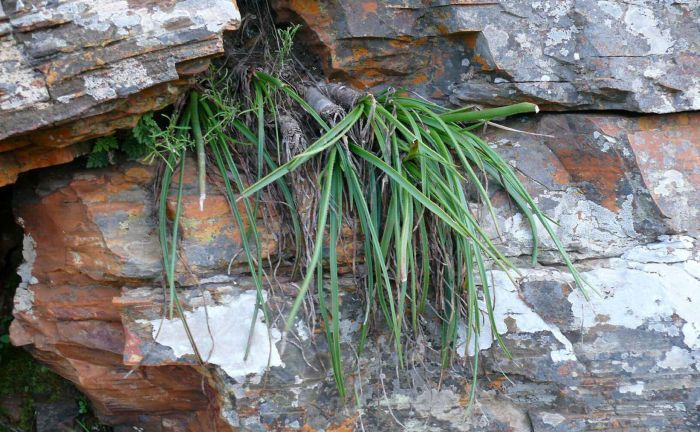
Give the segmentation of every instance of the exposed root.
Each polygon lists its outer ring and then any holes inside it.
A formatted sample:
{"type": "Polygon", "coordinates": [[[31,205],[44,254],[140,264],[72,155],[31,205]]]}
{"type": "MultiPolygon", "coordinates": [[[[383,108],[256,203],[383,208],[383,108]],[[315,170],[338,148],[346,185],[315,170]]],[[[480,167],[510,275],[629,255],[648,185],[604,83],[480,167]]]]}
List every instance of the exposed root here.
{"type": "Polygon", "coordinates": [[[287,161],[289,160],[306,149],[308,145],[307,141],[304,136],[303,132],[297,121],[291,116],[291,115],[283,114],[279,116],[279,122],[282,135],[282,144],[286,152],[287,161]]]}
{"type": "Polygon", "coordinates": [[[311,86],[307,86],[304,90],[304,97],[311,107],[321,115],[324,119],[332,124],[336,123],[344,117],[346,113],[343,108],[332,101],[321,92],[318,88],[311,86]]]}

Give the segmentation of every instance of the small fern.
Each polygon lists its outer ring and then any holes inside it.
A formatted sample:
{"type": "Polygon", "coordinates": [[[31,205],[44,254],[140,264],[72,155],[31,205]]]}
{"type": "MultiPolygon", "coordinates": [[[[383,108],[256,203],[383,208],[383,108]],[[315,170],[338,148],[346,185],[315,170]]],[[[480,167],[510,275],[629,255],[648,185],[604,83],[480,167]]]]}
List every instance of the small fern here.
{"type": "Polygon", "coordinates": [[[156,144],[156,136],[162,131],[153,117],[153,113],[146,113],[132,130],[118,132],[114,135],[97,138],[94,142],[91,152],[88,156],[86,164],[87,168],[102,168],[114,164],[116,154],[124,154],[128,160],[136,160],[144,158],[154,151],[156,144]]]}
{"type": "Polygon", "coordinates": [[[98,152],[108,152],[119,148],[119,144],[115,136],[107,136],[96,139],[93,148],[93,153],[98,152]]]}
{"type": "Polygon", "coordinates": [[[152,147],[139,140],[132,129],[127,135],[120,144],[120,150],[125,153],[128,159],[135,160],[142,159],[150,153],[152,147]]]}
{"type": "Polygon", "coordinates": [[[86,164],[86,168],[103,168],[108,166],[112,164],[109,152],[99,151],[92,151],[88,156],[86,164]]]}
{"type": "Polygon", "coordinates": [[[153,117],[153,111],[143,115],[135,127],[131,130],[131,134],[136,142],[147,149],[142,150],[143,155],[148,154],[148,149],[153,149],[155,146],[156,136],[161,130],[159,126],[153,117]]]}

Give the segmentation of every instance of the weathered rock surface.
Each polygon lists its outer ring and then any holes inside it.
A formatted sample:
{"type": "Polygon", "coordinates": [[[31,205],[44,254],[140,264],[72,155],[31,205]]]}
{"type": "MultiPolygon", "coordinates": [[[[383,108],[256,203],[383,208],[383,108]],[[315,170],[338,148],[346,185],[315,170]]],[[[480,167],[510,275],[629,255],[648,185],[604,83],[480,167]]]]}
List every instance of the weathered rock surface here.
{"type": "Polygon", "coordinates": [[[115,129],[132,127],[143,113],[170,105],[188,86],[188,77],[207,68],[209,58],[223,52],[222,31],[238,28],[240,16],[234,0],[180,0],[161,2],[110,0],[102,1],[69,0],[56,3],[34,0],[5,0],[0,3],[0,186],[14,182],[19,172],[67,162],[89,150],[84,144],[73,144],[110,133],[115,129]]]}
{"type": "MultiPolygon", "coordinates": [[[[317,317],[302,314],[283,349],[280,339],[283,320],[298,287],[288,276],[288,249],[277,225],[256,221],[266,256],[282,260],[281,268],[268,270],[267,301],[271,312],[270,333],[259,315],[248,362],[242,353],[252,320],[253,283],[241,270],[240,237],[225,211],[225,201],[212,184],[203,215],[199,211],[193,164],[188,164],[181,249],[184,265],[179,266],[180,294],[200,354],[210,365],[200,366],[178,320],[164,320],[160,256],[153,205],[153,168],[132,162],[101,170],[86,170],[76,166],[47,169],[18,183],[14,208],[25,229],[25,263],[19,270],[24,281],[16,293],[12,342],[24,346],[87,393],[105,420],[152,430],[247,430],[359,430],[624,431],[633,430],[694,431],[700,427],[696,404],[700,393],[700,296],[700,243],[697,230],[698,166],[677,155],[697,155],[698,141],[691,126],[697,115],[631,117],[584,114],[551,114],[514,121],[507,126],[556,137],[527,135],[489,128],[490,141],[514,164],[543,209],[559,223],[558,233],[592,287],[599,291],[586,302],[552,253],[543,253],[538,267],[526,266],[531,242],[519,217],[513,214],[509,201],[494,195],[507,254],[523,266],[517,287],[500,271],[491,272],[496,291],[497,326],[514,358],[510,360],[494,346],[481,352],[479,402],[470,416],[465,414],[471,371],[465,358],[441,377],[435,351],[409,345],[406,370],[397,372],[395,356],[386,347],[392,342],[379,327],[370,337],[364,352],[358,357],[348,342],[356,338],[363,311],[354,280],[348,273],[343,279],[341,328],[348,390],[362,405],[339,401],[330,372],[326,345],[317,317]]],[[[480,335],[482,349],[492,345],[489,333],[480,335]]],[[[430,317],[424,342],[431,342],[430,317]]]]}
{"type": "MultiPolygon", "coordinates": [[[[18,271],[23,280],[16,292],[11,336],[13,344],[27,347],[33,355],[73,382],[89,396],[106,422],[133,424],[151,430],[213,430],[215,424],[222,431],[230,429],[219,413],[219,407],[227,401],[219,396],[217,379],[190,361],[180,362],[160,356],[155,362],[146,354],[151,348],[133,343],[138,330],[127,325],[134,320],[127,306],[140,304],[138,300],[124,297],[122,290],[138,295],[142,287],[161,283],[162,267],[152,186],[156,176],[155,166],[127,163],[106,170],[86,170],[78,163],[27,176],[16,188],[15,213],[25,232],[23,250],[25,261],[18,271]]],[[[179,282],[188,287],[229,270],[235,276],[246,266],[239,231],[232,222],[225,197],[212,185],[202,214],[199,209],[195,162],[186,166],[183,212],[181,218],[181,261],[177,268],[179,282]]],[[[262,255],[266,259],[285,259],[288,253],[281,241],[284,232],[276,224],[273,213],[254,221],[261,236],[262,255]]],[[[151,308],[159,304],[146,299],[140,302],[151,308]]],[[[352,247],[346,246],[346,261],[350,263],[352,247]]],[[[169,210],[175,211],[171,200],[169,210]]],[[[251,221],[244,220],[247,229],[251,221]]]]}
{"type": "MultiPolygon", "coordinates": [[[[290,278],[291,252],[280,217],[271,210],[243,223],[258,230],[267,267],[265,288],[270,317],[253,320],[254,290],[241,249],[241,230],[232,224],[225,198],[212,183],[204,212],[200,212],[193,162],[186,169],[177,287],[197,349],[193,349],[179,319],[167,319],[154,200],[155,167],[130,162],[100,170],[88,170],[77,164],[26,174],[15,187],[13,210],[24,231],[22,279],[14,300],[11,339],[86,392],[102,419],[126,430],[165,431],[393,430],[422,431],[695,431],[700,429],[700,189],[700,114],[685,112],[700,109],[699,1],[676,1],[422,1],[274,0],[280,21],[304,21],[306,38],[320,54],[327,75],[363,87],[406,85],[428,96],[461,104],[499,105],[528,99],[551,111],[615,110],[672,115],[631,115],[581,112],[522,117],[505,124],[526,134],[490,127],[485,131],[490,142],[513,165],[543,210],[557,223],[556,231],[592,288],[589,300],[576,290],[542,229],[540,262],[528,265],[532,240],[524,220],[500,191],[492,191],[500,231],[476,203],[473,209],[520,269],[515,284],[501,271],[488,272],[495,288],[496,326],[512,355],[511,360],[494,345],[488,324],[480,336],[479,399],[469,414],[466,409],[472,373],[464,328],[454,367],[441,374],[434,335],[437,322],[427,315],[420,344],[406,346],[406,370],[398,370],[389,335],[377,325],[360,355],[353,347],[364,311],[354,277],[354,249],[349,235],[338,254],[343,262],[341,334],[348,401],[340,401],[330,370],[328,351],[318,317],[307,303],[284,345],[281,331],[299,282],[290,278]],[[251,327],[254,335],[248,359],[244,351],[251,327]]],[[[90,150],[84,140],[133,125],[142,113],[173,103],[212,56],[222,52],[221,31],[237,27],[240,17],[232,0],[146,2],[65,0],[58,2],[0,0],[0,185],[14,182],[20,172],[66,162],[90,150]]]]}
{"type": "Polygon", "coordinates": [[[273,5],[282,21],[301,21],[308,29],[308,42],[315,43],[327,76],[363,87],[382,85],[409,86],[433,97],[449,97],[453,102],[495,105],[524,101],[536,102],[545,109],[557,110],[606,109],[661,113],[700,109],[700,4],[697,0],[667,1],[644,0],[635,2],[574,0],[425,1],[415,0],[333,0],[321,3],[311,0],[275,0],[273,5]]]}
{"type": "MultiPolygon", "coordinates": [[[[338,401],[332,379],[324,368],[327,358],[322,334],[313,335],[304,321],[298,320],[295,333],[280,359],[279,329],[283,324],[283,316],[273,319],[270,346],[264,325],[259,321],[247,368],[249,373],[270,363],[272,369],[264,375],[240,376],[247,331],[232,331],[236,326],[248,330],[254,303],[251,280],[223,276],[180,292],[194,312],[188,314],[188,324],[198,336],[200,353],[217,366],[214,372],[222,382],[221,395],[232,402],[223,412],[231,424],[244,430],[360,430],[360,423],[367,430],[461,431],[466,430],[515,431],[537,431],[695,430],[700,423],[693,413],[700,384],[698,361],[700,319],[693,305],[700,300],[700,281],[696,278],[700,252],[692,237],[665,237],[659,242],[633,249],[623,257],[600,261],[583,275],[602,296],[587,302],[579,292],[571,290],[571,277],[555,269],[523,269],[517,289],[501,271],[491,273],[497,290],[497,330],[502,333],[513,358],[509,359],[496,349],[483,352],[479,399],[473,415],[465,415],[470,371],[459,363],[445,375],[441,390],[435,389],[440,377],[435,354],[417,347],[408,348],[409,369],[396,374],[396,359],[387,348],[387,334],[374,334],[356,362],[349,342],[356,334],[363,313],[347,279],[344,293],[342,330],[347,383],[361,401],[361,410],[338,401]]],[[[179,323],[161,320],[160,288],[125,289],[118,302],[127,306],[123,322],[130,335],[126,345],[138,351],[125,351],[125,361],[134,357],[143,364],[191,364],[193,352],[179,323]]],[[[269,304],[273,311],[286,312],[295,289],[284,280],[274,286],[277,298],[269,304]]],[[[481,334],[483,347],[491,346],[491,334],[481,334]]]]}
{"type": "MultiPolygon", "coordinates": [[[[700,231],[700,144],[697,125],[700,121],[700,113],[685,113],[662,116],[632,116],[572,113],[525,117],[506,124],[526,133],[516,134],[496,128],[487,131],[488,140],[517,171],[541,207],[556,216],[558,235],[568,243],[575,256],[581,259],[618,256],[639,242],[648,241],[665,233],[688,233],[696,236],[700,231]]],[[[527,254],[531,244],[529,232],[522,217],[502,206],[505,238],[503,246],[513,255],[527,254]]],[[[554,245],[543,231],[540,239],[546,249],[553,249],[554,245]]]]}

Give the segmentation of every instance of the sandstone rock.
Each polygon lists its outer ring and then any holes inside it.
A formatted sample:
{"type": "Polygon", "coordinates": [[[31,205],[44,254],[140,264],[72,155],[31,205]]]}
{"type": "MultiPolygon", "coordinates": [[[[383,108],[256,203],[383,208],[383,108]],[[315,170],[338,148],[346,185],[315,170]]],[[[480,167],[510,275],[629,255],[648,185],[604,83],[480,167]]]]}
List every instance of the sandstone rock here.
{"type": "MultiPolygon", "coordinates": [[[[134,343],[137,330],[120,322],[131,322],[133,317],[121,313],[126,303],[138,306],[134,299],[122,300],[122,287],[139,294],[139,287],[161,282],[162,263],[154,205],[154,184],[157,167],[128,162],[107,169],[86,171],[80,163],[57,167],[48,172],[28,175],[15,188],[15,213],[25,232],[23,252],[24,262],[18,271],[22,279],[16,293],[11,335],[13,344],[27,347],[33,355],[73,382],[88,395],[104,420],[113,423],[160,425],[166,430],[181,430],[163,426],[171,423],[184,430],[207,430],[222,420],[217,407],[224,402],[210,386],[217,386],[191,361],[183,363],[160,356],[154,362],[142,353],[143,361],[136,359],[135,353],[149,350],[134,343]]],[[[246,268],[240,233],[229,215],[226,199],[216,184],[211,184],[203,213],[199,209],[195,162],[191,159],[186,166],[181,241],[181,261],[177,269],[178,281],[187,286],[207,281],[207,276],[220,276],[230,270],[235,277],[246,268]]],[[[289,250],[282,241],[283,231],[276,222],[274,213],[268,212],[254,222],[260,234],[265,260],[288,259],[289,250]]],[[[156,298],[142,299],[150,309],[162,301],[162,288],[158,285],[156,298]]],[[[347,252],[346,263],[351,263],[352,252],[347,252]]],[[[174,211],[174,203],[169,201],[170,212],[174,211]]],[[[346,245],[343,250],[353,251],[346,245]]]]}
{"type": "Polygon", "coordinates": [[[643,1],[631,3],[576,0],[427,2],[416,0],[387,1],[365,0],[334,0],[322,3],[303,0],[276,0],[273,5],[282,21],[302,21],[308,28],[307,41],[315,44],[327,76],[363,87],[383,85],[408,86],[432,97],[446,97],[458,104],[502,105],[520,101],[533,101],[550,110],[608,109],[660,113],[700,109],[699,39],[697,30],[699,3],[695,0],[676,2],[643,1]]]}
{"type": "MultiPolygon", "coordinates": [[[[152,184],[156,168],[132,163],[108,170],[76,170],[76,166],[60,167],[36,184],[29,178],[17,190],[16,213],[25,230],[24,254],[26,263],[19,269],[24,281],[17,290],[11,335],[13,344],[29,347],[33,355],[73,382],[90,397],[99,414],[108,422],[135,424],[150,430],[210,430],[218,421],[217,401],[210,400],[215,391],[195,368],[178,366],[133,369],[122,361],[125,341],[120,312],[112,303],[114,298],[119,297],[122,286],[138,286],[146,281],[159,280],[162,267],[156,227],[154,223],[152,184]]],[[[184,241],[196,248],[198,243],[185,234],[184,241]]],[[[217,271],[225,271],[228,261],[218,263],[217,271]]],[[[179,268],[180,277],[187,279],[189,275],[185,268],[179,268]]],[[[205,214],[196,216],[203,219],[202,229],[206,229],[208,219],[205,214]]],[[[227,240],[235,252],[235,238],[227,240]]],[[[207,270],[199,266],[200,275],[207,270]]]]}
{"type": "MultiPolygon", "coordinates": [[[[129,162],[101,170],[87,170],[77,164],[26,174],[15,187],[14,212],[24,231],[21,283],[15,294],[11,338],[87,394],[101,418],[122,430],[171,431],[239,430],[576,431],[694,431],[700,429],[700,323],[696,309],[700,287],[700,155],[696,113],[656,116],[582,112],[523,117],[504,123],[527,134],[490,127],[485,132],[495,148],[513,165],[543,210],[557,223],[555,229],[591,287],[588,300],[574,288],[550,241],[540,228],[542,251],[538,264],[529,266],[530,231],[501,191],[492,190],[500,231],[476,202],[474,210],[519,269],[514,282],[499,270],[488,271],[496,301],[494,329],[484,320],[479,340],[478,401],[467,414],[474,348],[463,327],[452,368],[440,372],[438,319],[428,314],[418,343],[406,342],[405,370],[398,369],[391,337],[381,324],[375,325],[361,354],[354,346],[364,314],[361,289],[350,271],[356,266],[350,226],[341,247],[341,347],[349,401],[340,401],[330,370],[328,350],[319,320],[307,303],[282,344],[283,322],[299,287],[289,270],[293,258],[282,217],[271,210],[243,223],[258,230],[266,263],[265,294],[270,316],[253,318],[254,290],[241,249],[241,230],[232,223],[224,196],[213,178],[204,212],[200,211],[193,162],[186,168],[177,291],[198,350],[189,343],[180,318],[167,318],[154,201],[155,167],[129,162]],[[492,330],[503,337],[512,359],[494,345],[492,330]],[[243,357],[252,323],[254,331],[249,359],[243,357]]],[[[483,106],[533,100],[548,110],[610,109],[650,113],[698,110],[698,2],[486,1],[448,2],[274,0],[280,21],[303,21],[329,76],[363,87],[406,85],[434,98],[483,106]]],[[[208,58],[221,52],[221,30],[238,25],[238,11],[230,0],[139,2],[73,0],[50,6],[39,1],[9,1],[0,5],[0,185],[14,182],[20,172],[68,161],[90,150],[83,140],[133,125],[142,113],[175,102],[189,83],[188,77],[206,67],[208,58]]],[[[172,189],[167,210],[174,211],[172,189]]]]}
{"type": "Polygon", "coordinates": [[[86,147],[75,143],[111,133],[115,129],[132,127],[143,113],[161,108],[174,102],[189,84],[188,77],[207,68],[209,58],[223,52],[222,31],[238,28],[240,16],[234,0],[178,1],[156,3],[115,1],[99,2],[73,0],[54,5],[39,1],[12,1],[0,5],[0,175],[0,186],[14,182],[18,173],[35,168],[66,162],[87,151],[86,147]]]}
{"type": "MultiPolygon", "coordinates": [[[[623,430],[646,429],[691,431],[699,425],[692,413],[700,383],[697,367],[700,322],[694,310],[700,283],[693,275],[700,258],[697,240],[687,237],[664,237],[660,242],[641,247],[632,258],[601,260],[584,272],[584,277],[602,294],[586,302],[580,292],[571,290],[571,277],[555,269],[522,269],[518,288],[498,270],[492,274],[496,292],[496,323],[513,358],[509,359],[494,347],[482,353],[483,377],[480,381],[479,401],[472,416],[465,415],[470,370],[460,361],[444,376],[441,390],[434,388],[440,378],[437,355],[414,345],[407,350],[408,370],[396,373],[396,357],[386,348],[388,334],[381,331],[371,334],[364,352],[356,358],[349,343],[356,335],[363,312],[352,290],[352,279],[342,281],[344,367],[347,382],[361,400],[361,412],[337,399],[332,379],[324,366],[328,361],[322,336],[309,331],[308,322],[299,318],[285,352],[281,354],[278,333],[295,291],[287,281],[278,281],[268,305],[280,314],[271,321],[272,346],[265,331],[256,334],[248,365],[255,369],[265,365],[269,354],[271,367],[266,373],[241,376],[239,370],[231,372],[232,363],[242,362],[242,335],[228,330],[233,322],[218,319],[220,309],[233,317],[251,317],[253,310],[253,285],[247,277],[220,277],[179,291],[188,309],[188,326],[198,329],[200,353],[216,365],[220,396],[236,402],[225,410],[230,423],[244,430],[281,430],[305,428],[359,428],[360,421],[366,430],[449,430],[528,431],[531,422],[544,431],[623,430]],[[658,257],[658,250],[666,251],[680,262],[658,257]],[[205,313],[211,314],[206,331],[205,313]]],[[[193,364],[193,350],[185,339],[178,320],[162,320],[159,287],[124,288],[117,304],[122,305],[123,322],[130,339],[126,344],[125,361],[146,364],[193,364]],[[172,327],[181,334],[171,334],[172,327]]],[[[487,330],[480,337],[484,350],[492,344],[487,330]]]]}

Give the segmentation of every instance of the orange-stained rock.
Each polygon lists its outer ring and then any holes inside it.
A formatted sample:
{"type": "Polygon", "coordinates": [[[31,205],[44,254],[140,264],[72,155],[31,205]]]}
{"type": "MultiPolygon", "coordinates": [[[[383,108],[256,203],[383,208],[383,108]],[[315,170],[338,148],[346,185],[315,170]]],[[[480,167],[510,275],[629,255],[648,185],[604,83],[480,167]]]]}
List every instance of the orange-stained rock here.
{"type": "Polygon", "coordinates": [[[481,0],[442,1],[408,0],[273,0],[272,5],[280,22],[303,23],[302,38],[316,53],[327,77],[363,88],[379,86],[409,87],[425,96],[447,99],[456,104],[503,105],[524,101],[534,102],[548,110],[621,110],[648,113],[667,113],[696,110],[700,107],[698,95],[700,62],[696,32],[697,7],[682,2],[670,7],[663,3],[649,2],[642,5],[614,2],[545,0],[534,2],[512,2],[481,0]]]}
{"type": "Polygon", "coordinates": [[[646,185],[654,201],[663,215],[667,217],[673,229],[680,232],[700,232],[700,113],[690,113],[664,117],[646,117],[639,120],[639,128],[627,131],[627,137],[646,185]]]}
{"type": "MultiPolygon", "coordinates": [[[[89,396],[102,419],[114,424],[157,425],[165,430],[210,430],[214,423],[221,422],[216,378],[192,361],[184,363],[163,352],[157,355],[148,346],[153,342],[133,326],[136,316],[152,318],[162,312],[162,263],[154,195],[157,167],[134,162],[127,162],[103,169],[87,169],[77,163],[28,174],[15,186],[14,213],[25,232],[24,252],[30,279],[18,289],[11,332],[12,344],[27,347],[34,356],[74,383],[89,396]],[[157,286],[154,297],[140,299],[123,293],[136,292],[143,286],[157,286]]],[[[247,270],[246,258],[242,252],[241,233],[234,223],[227,202],[217,182],[208,184],[208,197],[201,212],[194,159],[189,159],[186,168],[179,242],[181,259],[177,267],[177,279],[184,284],[195,284],[208,275],[226,274],[230,267],[235,276],[247,270]]],[[[259,232],[265,263],[292,259],[275,212],[261,207],[254,228],[259,232]]],[[[168,201],[168,212],[173,213],[176,187],[173,183],[168,201]]],[[[341,265],[347,268],[350,264],[348,252],[340,252],[341,265]]],[[[343,245],[339,251],[353,251],[352,245],[343,245]]],[[[238,207],[245,216],[242,201],[238,207]]],[[[230,427],[221,423],[220,431],[230,427]]],[[[245,228],[250,228],[246,217],[245,228]]]]}
{"type": "Polygon", "coordinates": [[[12,2],[0,7],[0,186],[14,182],[19,173],[33,169],[67,162],[86,151],[83,145],[77,147],[72,144],[112,133],[116,129],[132,127],[143,113],[162,108],[172,103],[188,89],[192,76],[206,69],[210,58],[223,52],[222,34],[224,30],[235,30],[240,23],[240,15],[234,0],[173,1],[162,4],[142,1],[107,3],[79,0],[69,0],[58,6],[27,2],[12,2]]]}
{"type": "MultiPolygon", "coordinates": [[[[56,168],[48,177],[40,173],[37,179],[28,178],[16,187],[15,213],[25,230],[25,258],[30,256],[33,284],[18,289],[17,302],[27,301],[26,307],[16,306],[11,331],[13,344],[28,347],[33,355],[73,382],[89,396],[101,417],[111,423],[124,423],[156,428],[146,430],[213,430],[214,424],[219,423],[219,430],[225,431],[227,427],[219,418],[218,401],[206,375],[191,367],[158,365],[134,369],[123,362],[125,335],[120,309],[114,306],[113,300],[121,295],[122,286],[135,286],[161,279],[161,259],[154,219],[152,184],[155,178],[155,167],[129,162],[113,169],[86,170],[76,165],[56,168]]],[[[184,241],[199,242],[184,231],[184,241]]],[[[212,203],[217,199],[216,189],[212,189],[212,203]]],[[[220,272],[226,266],[218,262],[220,272]]]]}
{"type": "MultiPolygon", "coordinates": [[[[247,261],[243,249],[240,228],[235,224],[228,201],[223,193],[224,187],[220,182],[209,184],[203,210],[199,208],[199,191],[197,185],[196,161],[190,160],[186,165],[181,220],[183,257],[192,271],[199,275],[226,270],[230,267],[233,272],[247,271],[247,261]]],[[[261,243],[261,252],[263,259],[267,260],[280,254],[284,239],[284,234],[276,216],[269,206],[264,206],[254,222],[257,227],[261,243]]],[[[168,212],[171,218],[175,214],[176,180],[175,175],[168,203],[168,212]]],[[[243,201],[239,201],[236,206],[241,215],[245,230],[250,230],[251,221],[248,219],[243,201]]],[[[253,237],[248,240],[254,251],[253,237]]]]}
{"type": "Polygon", "coordinates": [[[5,185],[14,183],[20,173],[34,169],[61,164],[72,161],[76,157],[83,155],[89,152],[90,148],[90,143],[82,143],[61,148],[46,148],[29,145],[25,146],[24,144],[17,150],[0,153],[0,185],[5,185]]]}
{"type": "Polygon", "coordinates": [[[538,193],[543,189],[560,190],[576,184],[587,198],[617,215],[630,210],[628,218],[638,232],[656,235],[667,231],[697,233],[700,226],[700,141],[698,135],[699,113],[638,116],[570,113],[531,117],[508,121],[507,125],[526,132],[547,135],[541,136],[521,134],[517,135],[498,129],[490,129],[487,136],[497,144],[504,157],[514,162],[523,179],[533,193],[538,193]]]}

